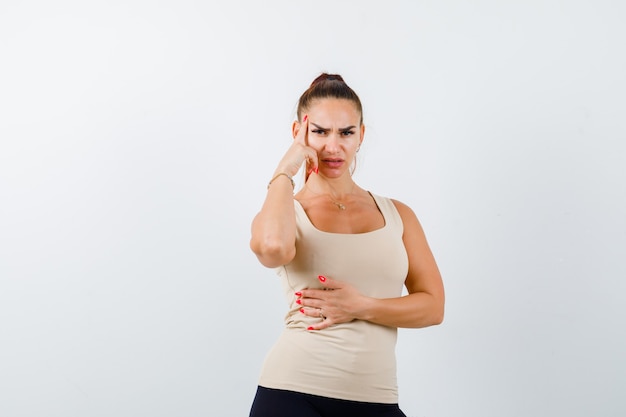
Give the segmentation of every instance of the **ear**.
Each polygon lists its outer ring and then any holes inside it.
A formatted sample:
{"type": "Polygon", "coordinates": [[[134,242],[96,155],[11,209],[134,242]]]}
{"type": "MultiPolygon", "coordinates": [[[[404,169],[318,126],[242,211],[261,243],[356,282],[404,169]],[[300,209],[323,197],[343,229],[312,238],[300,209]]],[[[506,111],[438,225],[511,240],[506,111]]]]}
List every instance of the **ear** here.
{"type": "Polygon", "coordinates": [[[363,124],[361,124],[360,131],[360,138],[359,147],[362,143],[364,138],[365,130],[365,125],[363,124]]]}
{"type": "Polygon", "coordinates": [[[295,139],[300,129],[301,124],[297,120],[293,122],[292,127],[292,133],[293,139],[295,139]]]}

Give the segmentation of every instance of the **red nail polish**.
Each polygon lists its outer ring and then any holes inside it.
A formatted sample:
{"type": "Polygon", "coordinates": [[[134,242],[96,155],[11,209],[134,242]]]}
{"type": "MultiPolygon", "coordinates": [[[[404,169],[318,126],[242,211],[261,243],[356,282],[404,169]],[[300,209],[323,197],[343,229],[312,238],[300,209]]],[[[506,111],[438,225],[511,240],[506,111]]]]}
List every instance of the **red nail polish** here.
{"type": "Polygon", "coordinates": [[[320,168],[316,167],[315,166],[314,171],[317,175],[319,170],[319,169],[320,168]]]}
{"type": "Polygon", "coordinates": [[[325,277],[321,275],[319,276],[318,277],[318,278],[321,282],[325,282],[326,281],[326,277],[325,277]]]}
{"type": "Polygon", "coordinates": [[[297,304],[301,304],[302,303],[300,299],[297,299],[296,302],[297,304]]]}
{"type": "Polygon", "coordinates": [[[299,297],[303,296],[302,295],[302,293],[300,292],[295,292],[295,295],[299,297]]]}
{"type": "Polygon", "coordinates": [[[304,121],[305,123],[308,118],[308,115],[305,115],[303,119],[303,123],[304,121]]]}
{"type": "Polygon", "coordinates": [[[308,327],[307,330],[310,330],[308,331],[314,330],[313,327],[308,327]]]}
{"type": "Polygon", "coordinates": [[[304,314],[304,310],[302,307],[299,311],[304,314]]]}

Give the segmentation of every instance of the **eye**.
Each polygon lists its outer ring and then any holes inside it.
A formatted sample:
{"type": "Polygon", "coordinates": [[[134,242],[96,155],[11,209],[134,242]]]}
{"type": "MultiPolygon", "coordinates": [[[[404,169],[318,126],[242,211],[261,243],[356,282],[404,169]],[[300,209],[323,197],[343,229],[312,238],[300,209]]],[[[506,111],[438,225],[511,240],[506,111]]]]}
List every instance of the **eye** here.
{"type": "Polygon", "coordinates": [[[354,134],[354,131],[350,130],[348,131],[344,131],[340,133],[344,136],[349,136],[354,134]]]}
{"type": "Polygon", "coordinates": [[[322,129],[315,129],[311,130],[311,132],[319,135],[322,135],[326,133],[326,131],[322,129]]]}

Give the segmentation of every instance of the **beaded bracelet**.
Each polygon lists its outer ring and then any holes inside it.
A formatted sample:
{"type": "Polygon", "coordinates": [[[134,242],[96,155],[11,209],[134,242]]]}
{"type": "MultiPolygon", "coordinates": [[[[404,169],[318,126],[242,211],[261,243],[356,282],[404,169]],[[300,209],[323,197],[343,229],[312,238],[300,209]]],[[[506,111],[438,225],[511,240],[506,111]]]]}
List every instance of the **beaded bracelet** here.
{"type": "Polygon", "coordinates": [[[294,188],[295,190],[295,185],[294,181],[291,176],[290,176],[286,173],[282,172],[280,173],[279,173],[270,180],[267,186],[268,190],[274,180],[283,175],[287,177],[290,181],[293,189],[294,188]]]}

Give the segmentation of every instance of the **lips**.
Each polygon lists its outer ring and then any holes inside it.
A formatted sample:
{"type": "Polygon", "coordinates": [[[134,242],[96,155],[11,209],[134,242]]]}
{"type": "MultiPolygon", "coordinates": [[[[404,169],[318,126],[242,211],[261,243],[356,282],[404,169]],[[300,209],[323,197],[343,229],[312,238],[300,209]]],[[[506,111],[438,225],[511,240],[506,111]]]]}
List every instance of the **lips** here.
{"type": "Polygon", "coordinates": [[[344,160],[339,158],[325,158],[327,159],[322,159],[322,162],[331,168],[338,168],[343,164],[344,160]]]}

